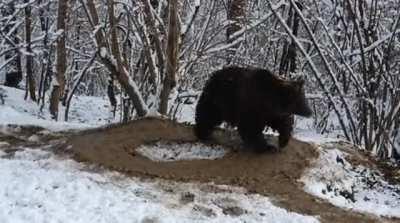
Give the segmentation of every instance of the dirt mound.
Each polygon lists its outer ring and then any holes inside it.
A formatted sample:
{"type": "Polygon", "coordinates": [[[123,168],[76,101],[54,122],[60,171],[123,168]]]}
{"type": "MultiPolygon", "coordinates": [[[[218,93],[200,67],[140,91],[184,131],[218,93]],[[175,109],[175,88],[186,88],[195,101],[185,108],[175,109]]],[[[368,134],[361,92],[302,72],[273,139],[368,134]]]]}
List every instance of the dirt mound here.
{"type": "Polygon", "coordinates": [[[307,143],[292,139],[287,147],[280,152],[260,154],[241,148],[239,138],[231,133],[220,130],[215,132],[215,142],[226,147],[230,151],[223,157],[216,160],[184,160],[173,162],[155,162],[140,155],[134,150],[140,145],[152,143],[160,140],[176,142],[195,142],[197,138],[193,135],[191,126],[153,118],[147,118],[120,125],[116,125],[105,128],[82,132],[69,138],[67,142],[68,148],[73,151],[77,160],[99,164],[106,167],[136,176],[147,177],[156,177],[178,181],[185,181],[214,182],[218,184],[226,184],[245,187],[248,191],[262,194],[272,197],[277,204],[289,210],[304,214],[320,216],[321,222],[376,222],[380,220],[372,216],[346,211],[314,197],[304,192],[301,184],[298,180],[311,161],[318,156],[316,148],[307,143]]]}

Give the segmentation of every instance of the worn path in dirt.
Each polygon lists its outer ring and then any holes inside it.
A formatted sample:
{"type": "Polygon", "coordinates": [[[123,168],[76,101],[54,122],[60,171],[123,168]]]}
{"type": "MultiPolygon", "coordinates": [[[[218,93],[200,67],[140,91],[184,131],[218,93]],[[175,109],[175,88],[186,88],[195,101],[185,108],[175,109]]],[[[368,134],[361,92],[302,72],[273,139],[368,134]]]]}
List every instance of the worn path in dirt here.
{"type": "Polygon", "coordinates": [[[73,151],[77,160],[99,164],[106,167],[140,177],[155,177],[177,181],[186,181],[213,182],[217,184],[226,184],[245,187],[248,191],[265,195],[273,198],[276,204],[288,210],[308,215],[320,216],[321,222],[395,222],[396,220],[378,218],[374,216],[352,212],[334,206],[303,191],[301,183],[297,181],[313,159],[317,158],[318,154],[315,147],[307,143],[292,139],[287,147],[282,151],[259,154],[237,147],[241,143],[236,136],[233,141],[231,135],[222,131],[218,131],[215,136],[217,142],[231,149],[231,152],[221,159],[215,160],[199,160],[168,162],[155,162],[137,154],[134,149],[140,145],[162,140],[181,142],[197,141],[192,132],[192,127],[174,122],[152,118],[148,118],[121,125],[117,125],[106,128],[86,131],[70,137],[67,142],[68,148],[73,151]]]}

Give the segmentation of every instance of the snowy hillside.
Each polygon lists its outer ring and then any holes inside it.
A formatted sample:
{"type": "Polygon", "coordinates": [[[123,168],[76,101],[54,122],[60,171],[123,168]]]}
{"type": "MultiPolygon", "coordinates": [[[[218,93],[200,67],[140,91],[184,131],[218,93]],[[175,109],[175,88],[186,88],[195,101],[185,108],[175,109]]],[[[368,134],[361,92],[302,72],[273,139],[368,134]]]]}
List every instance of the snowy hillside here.
{"type": "MultiPolygon", "coordinates": [[[[104,169],[97,165],[91,165],[75,162],[67,152],[57,153],[55,145],[25,146],[15,146],[7,139],[7,135],[19,135],[8,124],[20,126],[40,126],[52,131],[64,131],[70,129],[84,129],[96,127],[118,121],[112,118],[106,99],[91,97],[75,97],[71,109],[70,122],[59,122],[51,121],[45,108],[42,113],[35,103],[23,101],[23,91],[3,87],[7,96],[4,105],[0,105],[0,117],[2,129],[0,139],[0,222],[170,222],[320,222],[319,216],[290,211],[275,201],[282,198],[251,193],[244,188],[234,186],[195,182],[183,183],[158,179],[143,179],[104,169]]],[[[366,213],[372,214],[372,218],[379,221],[380,217],[400,217],[400,185],[390,185],[378,171],[365,166],[357,166],[348,161],[344,152],[334,148],[334,144],[324,143],[329,140],[302,128],[296,130],[298,137],[320,145],[319,150],[320,155],[306,171],[301,179],[295,179],[303,184],[304,191],[351,212],[366,213]]],[[[218,147],[207,147],[201,144],[185,144],[157,143],[137,148],[137,152],[157,162],[185,161],[204,159],[217,160],[229,155],[230,152],[218,147]]],[[[32,141],[36,133],[32,132],[32,136],[20,140],[32,141]]]]}
{"type": "Polygon", "coordinates": [[[336,148],[334,144],[325,144],[324,147],[319,147],[320,157],[314,163],[312,168],[308,169],[300,181],[304,183],[304,189],[308,192],[314,195],[327,200],[337,206],[349,209],[354,211],[375,214],[380,216],[395,217],[400,218],[400,185],[394,185],[387,182],[384,178],[382,173],[378,170],[367,167],[363,165],[355,165],[346,160],[352,157],[351,155],[336,148]]]}
{"type": "Polygon", "coordinates": [[[154,180],[141,180],[137,178],[129,178],[115,172],[103,171],[82,165],[65,157],[54,156],[49,150],[21,148],[13,154],[2,153],[0,160],[0,191],[0,222],[82,222],[209,222],[311,222],[318,222],[316,218],[289,212],[272,204],[267,197],[255,195],[247,195],[242,189],[224,186],[209,186],[220,190],[221,192],[207,191],[208,186],[201,184],[183,184],[154,180]]]}
{"type": "Polygon", "coordinates": [[[48,108],[48,104],[41,110],[38,104],[29,100],[24,100],[24,96],[25,92],[22,90],[1,86],[4,91],[5,98],[4,99],[4,104],[0,105],[0,124],[4,126],[8,124],[21,125],[30,125],[43,127],[53,131],[61,131],[71,129],[80,129],[96,127],[117,121],[119,120],[113,118],[109,106],[109,102],[104,98],[85,96],[74,97],[72,100],[69,115],[69,122],[63,122],[64,118],[65,106],[60,106],[59,120],[61,121],[56,122],[50,119],[50,114],[48,108]]]}
{"type": "MultiPolygon", "coordinates": [[[[267,197],[256,195],[247,195],[243,189],[226,186],[211,186],[227,192],[215,192],[203,191],[210,186],[199,184],[185,184],[155,180],[150,181],[127,177],[123,175],[80,164],[67,157],[59,156],[52,154],[51,147],[35,148],[14,147],[5,141],[0,141],[0,183],[0,201],[0,222],[52,222],[194,222],[260,222],[272,220],[276,222],[319,222],[316,218],[287,211],[272,204],[267,197]]],[[[90,97],[76,97],[71,107],[70,122],[56,122],[51,120],[46,108],[41,113],[37,104],[23,100],[24,91],[3,87],[7,96],[4,105],[0,105],[0,117],[3,133],[8,134],[16,131],[7,131],[7,124],[26,126],[39,126],[54,131],[64,131],[70,129],[85,129],[100,126],[113,121],[105,99],[90,97]]],[[[185,157],[191,159],[201,147],[187,150],[185,157]]]]}
{"type": "Polygon", "coordinates": [[[219,1],[213,0],[72,1],[64,0],[0,0],[0,222],[51,222],[116,222],[159,223],[182,222],[318,222],[329,223],[400,222],[400,0],[370,0],[366,1],[334,0],[313,1],[283,0],[250,1],[240,0],[219,1]]]}

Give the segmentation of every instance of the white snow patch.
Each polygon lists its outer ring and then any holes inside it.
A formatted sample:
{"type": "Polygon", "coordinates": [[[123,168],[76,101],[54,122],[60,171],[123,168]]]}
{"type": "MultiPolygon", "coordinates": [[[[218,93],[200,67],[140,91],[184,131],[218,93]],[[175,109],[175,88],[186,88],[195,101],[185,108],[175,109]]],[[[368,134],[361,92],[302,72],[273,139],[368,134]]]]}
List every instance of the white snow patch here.
{"type": "Polygon", "coordinates": [[[31,142],[39,142],[40,140],[39,136],[35,134],[31,135],[30,138],[29,136],[27,140],[31,142]]]}
{"type": "Polygon", "coordinates": [[[341,136],[339,131],[331,129],[331,130],[326,132],[323,134],[319,133],[315,128],[315,124],[313,118],[306,118],[299,116],[295,116],[295,122],[293,134],[294,137],[302,141],[308,142],[314,144],[323,144],[325,143],[341,141],[345,141],[344,137],[341,136]]]}
{"type": "Polygon", "coordinates": [[[146,113],[146,117],[159,118],[163,116],[155,109],[155,107],[154,107],[150,109],[149,108],[147,115],[146,113]]]}
{"type": "Polygon", "coordinates": [[[178,183],[163,181],[145,181],[134,178],[129,178],[115,172],[106,171],[100,172],[88,171],[88,167],[71,160],[56,156],[49,152],[38,149],[26,149],[15,152],[14,156],[0,157],[0,223],[17,222],[75,222],[121,222],[168,222],[301,222],[319,222],[316,218],[287,211],[272,204],[267,197],[254,194],[248,195],[244,189],[234,187],[203,184],[178,183]],[[237,216],[225,214],[223,210],[231,207],[238,207],[243,211],[237,216]],[[211,186],[220,190],[206,190],[211,186]],[[189,199],[183,199],[185,194],[189,194],[189,199]]]}
{"type": "Polygon", "coordinates": [[[188,105],[184,104],[180,106],[179,107],[175,118],[176,118],[178,122],[184,123],[188,123],[193,124],[195,123],[194,116],[195,118],[195,106],[197,103],[196,101],[195,103],[188,105]]]}
{"type": "Polygon", "coordinates": [[[308,142],[310,143],[319,144],[338,141],[343,141],[343,139],[335,138],[326,134],[327,135],[322,135],[314,130],[304,130],[295,128],[293,136],[296,138],[302,141],[308,142]]]}
{"type": "Polygon", "coordinates": [[[18,108],[16,108],[5,106],[0,106],[0,124],[4,127],[10,124],[12,125],[31,126],[38,126],[42,127],[47,128],[53,131],[60,131],[70,129],[78,129],[80,128],[91,127],[86,125],[69,123],[63,122],[58,122],[50,120],[43,119],[25,111],[18,111],[18,108]]]}
{"type": "Polygon", "coordinates": [[[400,217],[400,185],[391,185],[383,179],[382,174],[376,170],[372,170],[362,165],[357,166],[353,166],[345,160],[347,154],[337,149],[324,149],[320,147],[320,156],[315,162],[312,168],[308,169],[305,174],[300,180],[305,184],[304,189],[309,193],[327,200],[337,206],[346,208],[361,212],[365,212],[381,216],[396,217],[400,217]]]}
{"type": "Polygon", "coordinates": [[[212,160],[221,158],[228,152],[220,146],[211,146],[200,143],[180,143],[162,142],[158,142],[151,145],[142,145],[135,150],[140,154],[154,161],[166,162],[171,161],[186,160],[207,159],[212,160]]]}
{"type": "Polygon", "coordinates": [[[100,50],[100,55],[102,58],[106,58],[108,53],[107,49],[105,48],[107,47],[101,47],[100,50]]]}
{"type": "Polygon", "coordinates": [[[60,105],[59,121],[52,120],[46,104],[42,111],[40,111],[40,105],[30,100],[24,101],[24,92],[23,90],[2,86],[1,89],[4,89],[6,95],[9,95],[5,99],[5,104],[0,106],[0,127],[4,130],[9,125],[32,126],[39,126],[47,129],[51,131],[62,131],[72,129],[79,129],[92,128],[118,121],[118,118],[113,119],[109,103],[106,99],[99,97],[81,96],[72,98],[69,114],[69,122],[60,121],[64,119],[65,108],[60,105]]]}

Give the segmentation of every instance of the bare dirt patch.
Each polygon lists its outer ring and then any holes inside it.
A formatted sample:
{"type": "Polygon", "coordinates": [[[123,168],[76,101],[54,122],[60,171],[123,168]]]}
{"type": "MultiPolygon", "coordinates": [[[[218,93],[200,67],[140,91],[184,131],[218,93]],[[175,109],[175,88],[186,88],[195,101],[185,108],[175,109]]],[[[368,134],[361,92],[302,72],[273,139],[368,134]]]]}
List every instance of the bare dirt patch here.
{"type": "MultiPolygon", "coordinates": [[[[140,145],[153,143],[161,140],[181,143],[193,142],[197,141],[192,132],[191,126],[154,118],[147,118],[120,125],[116,125],[105,128],[86,131],[71,136],[67,141],[66,148],[72,150],[77,160],[98,164],[108,168],[121,171],[135,176],[146,177],[154,177],[177,181],[213,182],[217,184],[225,184],[245,187],[250,192],[266,195],[274,199],[276,204],[292,211],[309,215],[320,216],[321,222],[395,222],[396,220],[379,218],[369,215],[352,212],[334,206],[303,191],[301,183],[297,181],[303,172],[318,155],[316,148],[307,143],[292,139],[286,148],[278,152],[268,152],[261,154],[241,148],[240,138],[225,131],[216,131],[213,143],[224,145],[229,151],[225,156],[216,160],[184,160],[172,162],[155,162],[139,154],[134,150],[140,145]]],[[[230,208],[228,212],[237,213],[241,211],[230,208]]]]}

